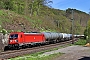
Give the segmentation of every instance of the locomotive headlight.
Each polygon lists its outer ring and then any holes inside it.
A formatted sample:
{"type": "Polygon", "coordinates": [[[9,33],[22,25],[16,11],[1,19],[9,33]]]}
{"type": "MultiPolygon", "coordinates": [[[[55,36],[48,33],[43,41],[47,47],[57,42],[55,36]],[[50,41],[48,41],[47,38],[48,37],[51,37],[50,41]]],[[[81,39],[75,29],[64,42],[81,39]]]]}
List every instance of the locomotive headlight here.
{"type": "Polygon", "coordinates": [[[12,40],[9,41],[12,42],[12,40]]]}
{"type": "Polygon", "coordinates": [[[15,42],[18,42],[18,40],[15,40],[15,42]]]}

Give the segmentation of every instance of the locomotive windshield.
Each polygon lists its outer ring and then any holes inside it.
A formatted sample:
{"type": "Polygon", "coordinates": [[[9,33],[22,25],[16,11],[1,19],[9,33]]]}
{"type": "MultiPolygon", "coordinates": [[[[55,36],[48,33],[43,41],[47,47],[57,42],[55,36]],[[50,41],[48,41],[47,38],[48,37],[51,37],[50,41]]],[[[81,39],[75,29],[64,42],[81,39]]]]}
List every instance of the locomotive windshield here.
{"type": "Polygon", "coordinates": [[[17,39],[18,38],[18,34],[13,34],[8,37],[11,39],[17,39]]]}

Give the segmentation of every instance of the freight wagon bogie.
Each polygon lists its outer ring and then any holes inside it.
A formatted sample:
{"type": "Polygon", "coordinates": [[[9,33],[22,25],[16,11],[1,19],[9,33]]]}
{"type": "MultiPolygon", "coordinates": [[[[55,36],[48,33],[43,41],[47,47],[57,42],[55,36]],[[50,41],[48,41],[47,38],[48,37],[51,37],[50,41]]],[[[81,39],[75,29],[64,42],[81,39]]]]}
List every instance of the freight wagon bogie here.
{"type": "Polygon", "coordinates": [[[20,49],[20,48],[19,44],[8,44],[8,49],[20,49]]]}

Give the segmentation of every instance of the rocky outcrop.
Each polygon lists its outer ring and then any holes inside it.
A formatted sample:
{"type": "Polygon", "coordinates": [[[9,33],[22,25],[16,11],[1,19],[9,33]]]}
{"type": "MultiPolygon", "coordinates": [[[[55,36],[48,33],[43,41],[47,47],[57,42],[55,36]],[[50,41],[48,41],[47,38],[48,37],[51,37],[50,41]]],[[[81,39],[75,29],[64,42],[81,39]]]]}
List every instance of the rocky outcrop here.
{"type": "Polygon", "coordinates": [[[8,34],[3,35],[3,33],[0,33],[0,51],[3,51],[6,45],[7,47],[8,44],[8,34]]]}

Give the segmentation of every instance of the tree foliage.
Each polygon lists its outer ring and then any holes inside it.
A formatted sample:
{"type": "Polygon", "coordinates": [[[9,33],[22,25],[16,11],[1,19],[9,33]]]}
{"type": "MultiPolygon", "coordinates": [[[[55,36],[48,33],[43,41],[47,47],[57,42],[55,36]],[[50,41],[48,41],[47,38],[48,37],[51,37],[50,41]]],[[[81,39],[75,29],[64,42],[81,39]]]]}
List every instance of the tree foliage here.
{"type": "Polygon", "coordinates": [[[30,15],[28,14],[33,15],[34,14],[39,15],[40,8],[44,5],[50,3],[52,1],[46,0],[1,0],[0,3],[0,9],[2,9],[11,10],[16,12],[20,14],[21,14],[30,15]]]}
{"type": "Polygon", "coordinates": [[[87,39],[87,43],[88,41],[90,44],[90,19],[87,23],[86,30],[85,28],[84,34],[87,39]],[[88,35],[88,39],[87,37],[88,35]]]}

